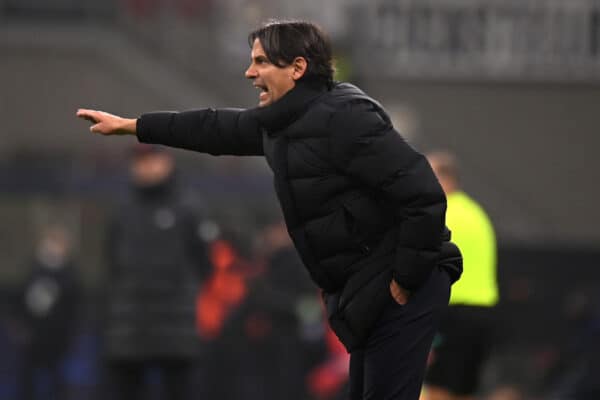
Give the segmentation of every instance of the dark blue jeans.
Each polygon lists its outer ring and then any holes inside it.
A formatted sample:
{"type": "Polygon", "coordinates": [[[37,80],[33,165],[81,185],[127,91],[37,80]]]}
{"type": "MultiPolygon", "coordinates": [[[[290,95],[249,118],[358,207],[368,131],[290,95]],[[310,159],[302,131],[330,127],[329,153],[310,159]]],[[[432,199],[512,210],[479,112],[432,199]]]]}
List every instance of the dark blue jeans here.
{"type": "Polygon", "coordinates": [[[350,400],[418,400],[424,376],[428,354],[442,314],[448,304],[450,292],[450,277],[441,267],[436,267],[423,285],[413,293],[405,305],[398,305],[390,295],[390,300],[373,329],[364,348],[352,352],[350,364],[350,400]]]}

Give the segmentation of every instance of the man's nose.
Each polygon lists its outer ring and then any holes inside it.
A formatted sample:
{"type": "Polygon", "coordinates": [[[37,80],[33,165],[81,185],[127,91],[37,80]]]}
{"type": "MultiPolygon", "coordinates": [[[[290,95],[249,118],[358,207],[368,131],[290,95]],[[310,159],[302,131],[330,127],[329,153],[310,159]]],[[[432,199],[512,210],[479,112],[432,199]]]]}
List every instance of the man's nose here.
{"type": "Polygon", "coordinates": [[[257,76],[256,72],[252,66],[251,64],[245,72],[245,76],[246,78],[251,79],[255,78],[257,76]]]}

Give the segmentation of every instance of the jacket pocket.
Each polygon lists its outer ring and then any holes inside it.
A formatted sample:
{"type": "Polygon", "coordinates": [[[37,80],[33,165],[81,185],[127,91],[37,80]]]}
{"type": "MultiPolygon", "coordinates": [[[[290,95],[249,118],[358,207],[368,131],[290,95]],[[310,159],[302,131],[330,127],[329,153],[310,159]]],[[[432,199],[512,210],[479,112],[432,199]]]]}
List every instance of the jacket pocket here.
{"type": "Polygon", "coordinates": [[[342,342],[350,351],[354,348],[363,347],[367,341],[384,308],[390,303],[389,284],[392,274],[388,271],[383,271],[372,279],[357,292],[344,304],[338,304],[339,310],[329,319],[332,327],[342,342]]]}

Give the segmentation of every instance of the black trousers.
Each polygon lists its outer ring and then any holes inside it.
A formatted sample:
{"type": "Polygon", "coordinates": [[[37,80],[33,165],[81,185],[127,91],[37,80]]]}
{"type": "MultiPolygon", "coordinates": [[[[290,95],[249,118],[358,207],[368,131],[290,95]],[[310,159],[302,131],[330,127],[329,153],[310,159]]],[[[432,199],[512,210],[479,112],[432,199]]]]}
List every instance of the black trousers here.
{"type": "Polygon", "coordinates": [[[490,354],[494,335],[493,315],[494,309],[490,307],[486,307],[459,305],[451,305],[442,317],[437,335],[437,345],[433,350],[434,358],[428,369],[425,379],[425,384],[448,390],[455,395],[472,396],[476,394],[479,387],[482,370],[490,354]]]}
{"type": "Polygon", "coordinates": [[[352,352],[350,363],[350,400],[418,400],[424,376],[428,354],[442,314],[448,304],[450,292],[450,277],[441,267],[436,267],[425,283],[412,294],[407,304],[403,305],[397,304],[390,295],[390,300],[376,324],[364,348],[352,352]]]}

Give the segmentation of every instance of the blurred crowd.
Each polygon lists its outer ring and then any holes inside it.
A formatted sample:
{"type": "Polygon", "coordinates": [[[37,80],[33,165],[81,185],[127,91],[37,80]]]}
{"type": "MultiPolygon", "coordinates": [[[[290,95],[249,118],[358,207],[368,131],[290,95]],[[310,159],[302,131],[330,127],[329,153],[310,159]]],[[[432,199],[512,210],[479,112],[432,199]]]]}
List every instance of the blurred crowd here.
{"type": "Polygon", "coordinates": [[[269,221],[251,238],[222,225],[187,201],[179,184],[173,156],[158,146],[138,145],[130,149],[131,196],[114,210],[103,240],[105,279],[92,305],[81,280],[77,260],[76,241],[67,224],[56,221],[40,230],[28,273],[3,309],[0,328],[0,346],[3,351],[0,386],[0,399],[148,398],[165,399],[217,398],[222,399],[254,398],[259,399],[335,399],[342,396],[346,382],[349,356],[326,325],[319,294],[294,250],[283,221],[276,217],[269,221]]]}

